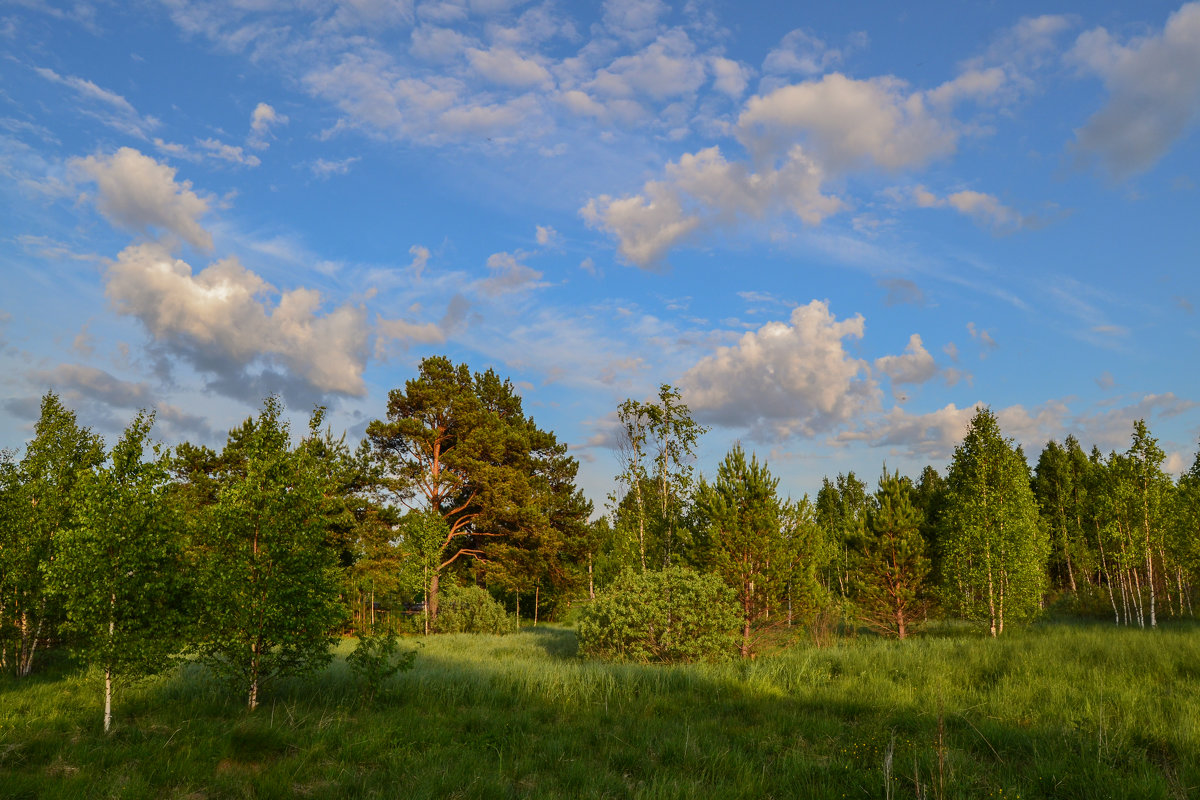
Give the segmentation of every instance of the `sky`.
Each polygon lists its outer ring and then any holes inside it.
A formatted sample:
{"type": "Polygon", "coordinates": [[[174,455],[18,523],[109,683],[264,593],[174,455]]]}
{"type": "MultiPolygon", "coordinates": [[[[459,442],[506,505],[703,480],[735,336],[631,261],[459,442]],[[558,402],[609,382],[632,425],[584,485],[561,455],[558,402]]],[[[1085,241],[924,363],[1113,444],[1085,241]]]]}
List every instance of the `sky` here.
{"type": "Polygon", "coordinates": [[[554,431],[580,462],[579,484],[601,511],[613,487],[616,408],[625,398],[648,399],[673,384],[705,426],[695,466],[708,476],[735,441],[767,461],[786,495],[815,494],[823,478],[852,470],[872,483],[884,465],[916,476],[926,463],[944,469],[978,404],[988,405],[1033,463],[1046,441],[1074,434],[1086,448],[1125,451],[1134,419],[1145,418],[1175,473],[1191,465],[1200,433],[1199,215],[1200,2],[811,3],[632,0],[580,3],[509,0],[147,0],[61,3],[5,0],[0,18],[0,446],[19,449],[30,436],[42,394],[52,389],[111,445],[139,408],[154,411],[161,441],[219,444],[273,392],[282,396],[298,430],[316,404],[352,443],[432,354],[510,377],[538,426],[554,431]]]}

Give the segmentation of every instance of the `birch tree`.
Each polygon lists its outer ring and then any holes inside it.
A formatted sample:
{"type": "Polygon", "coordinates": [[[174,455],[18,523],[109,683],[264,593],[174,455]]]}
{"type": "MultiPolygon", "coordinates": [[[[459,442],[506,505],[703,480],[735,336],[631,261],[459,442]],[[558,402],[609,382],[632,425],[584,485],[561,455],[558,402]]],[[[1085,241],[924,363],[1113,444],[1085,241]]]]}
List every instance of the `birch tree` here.
{"type": "Polygon", "coordinates": [[[0,511],[0,667],[12,669],[18,677],[27,676],[34,669],[35,657],[61,615],[46,581],[60,535],[75,524],[79,505],[79,484],[105,457],[102,439],[78,424],[75,416],[52,391],[42,398],[40,416],[23,458],[19,462],[7,461],[0,473],[4,491],[0,511]]]}
{"type": "Polygon", "coordinates": [[[989,409],[981,408],[974,416],[964,440],[956,449],[948,471],[942,585],[948,606],[966,618],[985,620],[993,638],[1002,634],[1007,621],[1031,617],[1038,611],[1044,592],[1049,543],[1040,526],[1030,484],[1028,467],[1014,443],[1002,436],[996,417],[989,409]]]}
{"type": "Polygon", "coordinates": [[[250,710],[258,706],[261,686],[275,676],[304,673],[328,662],[334,629],[344,617],[338,598],[339,582],[334,548],[329,546],[323,483],[312,443],[320,436],[321,410],[313,414],[308,439],[293,450],[278,398],[267,399],[260,414],[232,433],[227,448],[239,449],[239,457],[228,460],[237,467],[221,477],[216,503],[208,508],[196,532],[198,582],[202,599],[200,640],[195,647],[202,660],[244,693],[250,710]]]}
{"type": "Polygon", "coordinates": [[[184,643],[179,632],[187,627],[180,540],[174,518],[163,504],[168,475],[159,462],[145,460],[153,415],[138,414],[112,451],[108,464],[82,480],[77,524],[61,533],[50,577],[63,604],[66,630],[86,661],[98,666],[104,675],[103,726],[106,733],[111,730],[114,684],[155,674],[169,667],[184,643]]]}

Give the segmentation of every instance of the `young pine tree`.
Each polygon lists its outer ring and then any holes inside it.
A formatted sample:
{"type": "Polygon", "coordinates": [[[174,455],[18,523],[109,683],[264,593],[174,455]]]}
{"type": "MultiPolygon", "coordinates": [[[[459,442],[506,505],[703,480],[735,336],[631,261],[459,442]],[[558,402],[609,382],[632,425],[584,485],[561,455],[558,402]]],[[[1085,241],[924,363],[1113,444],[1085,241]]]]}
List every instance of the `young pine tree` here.
{"type": "Polygon", "coordinates": [[[872,504],[852,541],[854,569],[851,573],[853,594],[860,617],[868,626],[881,633],[905,639],[925,606],[925,583],[930,567],[921,533],[922,513],[911,503],[909,486],[897,473],[889,474],[885,469],[872,504]]]}

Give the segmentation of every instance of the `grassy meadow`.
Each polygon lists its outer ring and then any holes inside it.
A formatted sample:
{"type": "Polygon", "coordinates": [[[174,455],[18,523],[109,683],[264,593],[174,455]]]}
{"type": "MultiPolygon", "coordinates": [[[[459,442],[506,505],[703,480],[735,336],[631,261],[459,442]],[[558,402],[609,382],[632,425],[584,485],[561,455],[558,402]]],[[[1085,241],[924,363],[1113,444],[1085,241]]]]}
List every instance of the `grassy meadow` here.
{"type": "Polygon", "coordinates": [[[365,703],[343,659],[353,642],[344,642],[330,668],[310,677],[273,684],[254,713],[194,665],[117,695],[114,734],[101,733],[99,677],[58,665],[22,681],[0,678],[0,798],[222,797],[547,798],[1182,798],[1200,796],[1200,626],[1177,624],[1152,632],[1088,623],[1042,623],[993,641],[964,629],[936,629],[903,643],[862,636],[819,647],[803,644],[746,662],[668,667],[595,663],[579,660],[571,628],[544,626],[507,636],[450,635],[422,638],[414,669],[396,677],[372,703],[365,703]]]}

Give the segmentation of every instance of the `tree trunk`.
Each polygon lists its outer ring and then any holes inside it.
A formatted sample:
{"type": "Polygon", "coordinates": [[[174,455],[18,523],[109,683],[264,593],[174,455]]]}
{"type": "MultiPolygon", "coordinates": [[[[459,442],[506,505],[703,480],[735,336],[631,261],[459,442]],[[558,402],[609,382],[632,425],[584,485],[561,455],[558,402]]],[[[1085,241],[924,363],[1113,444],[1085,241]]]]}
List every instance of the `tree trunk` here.
{"type": "Polygon", "coordinates": [[[427,605],[427,613],[431,623],[436,623],[438,613],[439,593],[439,572],[435,570],[429,580],[429,585],[427,605]]]}
{"type": "Polygon", "coordinates": [[[105,687],[104,710],[104,731],[106,734],[110,732],[112,715],[112,671],[110,665],[106,665],[105,672],[105,687]]]}

